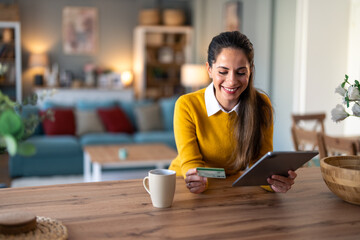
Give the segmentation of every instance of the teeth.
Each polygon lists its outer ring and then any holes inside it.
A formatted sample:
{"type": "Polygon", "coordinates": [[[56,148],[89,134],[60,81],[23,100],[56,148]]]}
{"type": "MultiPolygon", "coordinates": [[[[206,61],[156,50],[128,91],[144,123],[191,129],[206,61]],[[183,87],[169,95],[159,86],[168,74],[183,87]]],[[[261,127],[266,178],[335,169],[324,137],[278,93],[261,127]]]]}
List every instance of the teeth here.
{"type": "Polygon", "coordinates": [[[238,88],[231,88],[233,89],[224,87],[225,90],[232,92],[233,92],[238,88]]]}

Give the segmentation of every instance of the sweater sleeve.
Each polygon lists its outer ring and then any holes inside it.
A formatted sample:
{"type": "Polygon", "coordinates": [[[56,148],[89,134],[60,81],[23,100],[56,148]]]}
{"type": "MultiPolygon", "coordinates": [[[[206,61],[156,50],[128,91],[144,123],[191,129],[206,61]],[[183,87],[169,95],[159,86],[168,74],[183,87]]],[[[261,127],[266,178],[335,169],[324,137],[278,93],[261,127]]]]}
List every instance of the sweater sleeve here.
{"type": "Polygon", "coordinates": [[[174,116],[174,131],[176,144],[178,152],[179,163],[181,170],[181,174],[186,178],[186,173],[189,169],[199,167],[204,167],[205,165],[204,161],[199,149],[198,141],[196,133],[196,123],[194,115],[193,115],[195,111],[191,111],[188,104],[188,100],[181,96],[176,103],[175,107],[174,116]]]}

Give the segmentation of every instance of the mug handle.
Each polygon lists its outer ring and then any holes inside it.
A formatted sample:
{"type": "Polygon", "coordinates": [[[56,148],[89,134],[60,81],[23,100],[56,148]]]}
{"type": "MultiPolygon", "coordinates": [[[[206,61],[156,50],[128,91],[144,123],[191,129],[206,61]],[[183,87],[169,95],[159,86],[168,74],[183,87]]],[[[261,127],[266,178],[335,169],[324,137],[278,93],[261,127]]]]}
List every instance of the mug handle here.
{"type": "Polygon", "coordinates": [[[146,185],[146,180],[149,181],[149,177],[147,175],[143,180],[143,185],[146,191],[151,195],[151,194],[147,186],[146,185]]]}

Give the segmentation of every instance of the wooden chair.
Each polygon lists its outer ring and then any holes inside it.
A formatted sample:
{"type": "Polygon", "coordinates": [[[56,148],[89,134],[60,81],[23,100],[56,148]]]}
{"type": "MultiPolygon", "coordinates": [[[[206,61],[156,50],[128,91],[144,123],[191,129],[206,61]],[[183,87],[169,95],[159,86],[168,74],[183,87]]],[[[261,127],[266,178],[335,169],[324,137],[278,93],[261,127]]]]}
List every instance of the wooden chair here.
{"type": "Polygon", "coordinates": [[[312,129],[311,130],[320,132],[325,133],[324,121],[326,117],[326,114],[324,113],[314,113],[310,114],[292,114],[292,126],[296,126],[300,127],[304,129],[308,129],[305,127],[310,124],[308,123],[314,123],[314,125],[312,129]]]}
{"type": "Polygon", "coordinates": [[[295,151],[299,151],[314,150],[318,149],[318,145],[317,132],[315,131],[311,131],[307,130],[294,126],[291,129],[293,142],[295,151]]]}
{"type": "Polygon", "coordinates": [[[356,140],[348,138],[349,137],[332,137],[322,133],[317,134],[319,146],[320,159],[321,159],[328,156],[345,155],[356,155],[357,153],[357,144],[356,140]]]}
{"type": "MultiPolygon", "coordinates": [[[[326,114],[322,112],[318,113],[304,114],[291,114],[292,120],[292,125],[291,129],[293,144],[296,151],[316,150],[319,148],[318,145],[317,132],[325,133],[324,121],[326,116],[326,114]]],[[[304,166],[319,166],[319,159],[314,159],[310,161],[304,166]]]]}
{"type": "MultiPolygon", "coordinates": [[[[305,130],[294,125],[291,129],[294,147],[296,151],[300,151],[313,150],[319,149],[318,144],[317,133],[319,132],[313,131],[305,130]]],[[[314,159],[305,164],[304,167],[319,166],[319,161],[315,159],[314,159]]]]}

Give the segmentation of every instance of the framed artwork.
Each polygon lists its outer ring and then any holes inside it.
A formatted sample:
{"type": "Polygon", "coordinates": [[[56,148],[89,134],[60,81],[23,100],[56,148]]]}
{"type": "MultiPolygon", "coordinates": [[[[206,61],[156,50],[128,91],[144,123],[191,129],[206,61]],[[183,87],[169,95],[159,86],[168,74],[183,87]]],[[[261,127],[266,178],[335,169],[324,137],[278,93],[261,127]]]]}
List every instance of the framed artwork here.
{"type": "Polygon", "coordinates": [[[223,25],[224,31],[241,31],[242,15],[242,6],[243,6],[241,1],[229,1],[224,4],[223,15],[223,25]]]}
{"type": "Polygon", "coordinates": [[[63,22],[62,20],[63,27],[63,50],[65,54],[83,54],[88,55],[95,54],[97,50],[98,40],[98,12],[96,8],[92,7],[65,7],[63,10],[63,22]]]}

